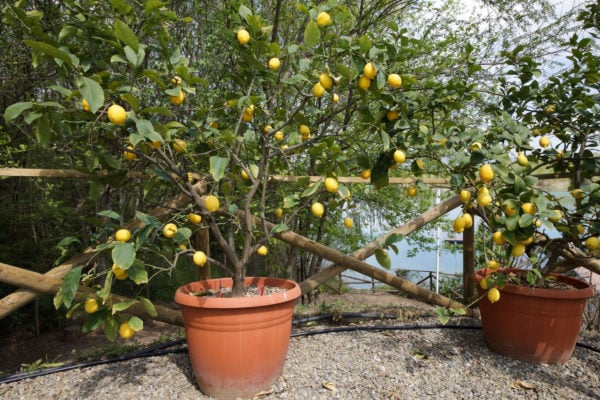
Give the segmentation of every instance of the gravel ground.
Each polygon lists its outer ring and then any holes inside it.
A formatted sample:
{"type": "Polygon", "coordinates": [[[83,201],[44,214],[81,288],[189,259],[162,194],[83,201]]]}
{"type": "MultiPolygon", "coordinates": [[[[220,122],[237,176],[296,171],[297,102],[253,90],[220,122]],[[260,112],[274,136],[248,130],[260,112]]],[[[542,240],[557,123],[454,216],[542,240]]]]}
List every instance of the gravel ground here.
{"type": "MultiPolygon", "coordinates": [[[[539,399],[600,399],[600,354],[578,346],[572,358],[564,365],[532,365],[494,354],[484,344],[481,329],[422,329],[338,332],[292,337],[287,359],[282,376],[270,389],[255,398],[268,399],[539,399]]],[[[0,399],[176,399],[207,399],[196,386],[186,353],[141,358],[54,373],[0,385],[0,399]]],[[[324,326],[296,328],[295,332],[333,328],[324,326]]],[[[392,325],[401,326],[399,322],[378,321],[367,324],[392,325]]],[[[596,348],[600,347],[599,339],[587,342],[596,348]]],[[[422,325],[436,321],[420,321],[422,325]]]]}

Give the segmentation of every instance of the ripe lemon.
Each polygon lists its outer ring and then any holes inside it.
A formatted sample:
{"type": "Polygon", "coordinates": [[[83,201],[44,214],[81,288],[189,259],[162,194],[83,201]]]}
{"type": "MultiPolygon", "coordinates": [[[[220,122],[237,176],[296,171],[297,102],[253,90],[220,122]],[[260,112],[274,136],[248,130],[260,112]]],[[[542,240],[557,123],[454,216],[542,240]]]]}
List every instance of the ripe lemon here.
{"type": "Polygon", "coordinates": [[[481,150],[482,148],[482,144],[479,142],[474,142],[470,145],[469,149],[472,151],[481,150]]]}
{"type": "Polygon", "coordinates": [[[271,125],[266,125],[263,129],[263,133],[268,134],[273,130],[271,129],[273,129],[271,125]]]}
{"type": "Polygon", "coordinates": [[[177,232],[178,229],[176,224],[172,223],[167,223],[163,228],[163,234],[166,238],[170,238],[174,237],[177,232]]]}
{"type": "Polygon", "coordinates": [[[479,176],[481,181],[485,183],[490,182],[494,177],[494,172],[490,164],[485,164],[480,167],[479,172],[479,176]]]}
{"type": "Polygon", "coordinates": [[[364,76],[364,75],[359,78],[358,83],[359,88],[363,90],[367,90],[369,89],[371,84],[371,80],[364,76]]]}
{"type": "Polygon", "coordinates": [[[170,96],[170,102],[174,105],[180,105],[184,102],[185,96],[185,92],[182,90],[180,90],[179,94],[175,96],[170,96]]]}
{"type": "Polygon", "coordinates": [[[584,242],[587,249],[587,250],[592,251],[598,249],[599,246],[600,248],[600,239],[597,237],[589,237],[584,242]]]}
{"type": "Polygon", "coordinates": [[[393,154],[393,159],[397,164],[401,164],[405,162],[406,157],[404,152],[401,150],[396,150],[393,154]]]}
{"type": "Polygon", "coordinates": [[[253,114],[251,114],[243,113],[242,118],[244,122],[251,122],[253,118],[253,114]]]}
{"type": "Polygon", "coordinates": [[[479,283],[479,285],[482,289],[487,290],[489,286],[488,283],[488,279],[486,278],[482,278],[479,283]]]}
{"type": "Polygon", "coordinates": [[[268,249],[265,245],[261,245],[256,251],[258,255],[262,256],[266,256],[268,253],[268,249]]]}
{"type": "Polygon", "coordinates": [[[365,65],[363,69],[363,76],[369,79],[370,80],[374,79],[376,76],[377,71],[373,63],[370,62],[366,64],[365,65]]]}
{"type": "Polygon", "coordinates": [[[187,147],[187,143],[184,141],[180,139],[176,139],[173,143],[172,146],[174,150],[178,153],[183,153],[186,151],[187,147]]]}
{"type": "Polygon", "coordinates": [[[518,243],[514,245],[511,251],[511,255],[514,257],[518,257],[522,256],[525,252],[526,247],[525,244],[522,243],[518,243]]]}
{"type": "Polygon", "coordinates": [[[515,200],[507,199],[509,200],[505,200],[502,204],[504,213],[509,217],[512,216],[516,214],[518,210],[517,208],[517,204],[515,200]]]}
{"type": "Polygon", "coordinates": [[[503,235],[501,231],[495,231],[492,235],[492,239],[494,243],[500,245],[505,243],[505,241],[503,235]]]}
{"type": "Polygon", "coordinates": [[[202,267],[206,264],[207,260],[207,258],[206,254],[202,251],[196,251],[193,255],[192,259],[194,264],[200,267],[202,267]]]}
{"type": "Polygon", "coordinates": [[[324,89],[328,90],[332,88],[333,86],[333,79],[328,75],[330,74],[323,72],[325,73],[321,73],[319,77],[319,82],[324,89]]]}
{"type": "Polygon", "coordinates": [[[148,145],[151,149],[156,150],[160,148],[162,143],[159,141],[151,141],[148,145]]]}
{"type": "Polygon", "coordinates": [[[492,270],[496,270],[500,268],[500,264],[498,261],[494,260],[489,260],[487,264],[487,267],[492,270]]]}
{"type": "Polygon", "coordinates": [[[250,39],[250,34],[245,29],[241,29],[237,32],[236,37],[237,39],[240,44],[244,45],[248,43],[250,39]]]}
{"type": "Polygon", "coordinates": [[[109,121],[115,125],[121,126],[125,124],[127,117],[126,110],[121,106],[116,104],[112,104],[108,109],[107,114],[109,121]]]}
{"type": "Polygon", "coordinates": [[[571,196],[575,199],[580,200],[584,198],[585,196],[585,192],[581,189],[577,188],[570,191],[571,196]]]}
{"type": "Polygon", "coordinates": [[[274,136],[275,140],[280,141],[284,138],[284,133],[282,131],[279,131],[275,132],[274,136]]]}
{"type": "Polygon", "coordinates": [[[345,227],[348,229],[351,229],[353,226],[353,220],[351,218],[347,217],[345,217],[343,222],[345,227]]]}
{"type": "Polygon", "coordinates": [[[207,210],[211,212],[215,212],[220,208],[220,204],[219,200],[216,196],[212,195],[208,195],[205,199],[205,206],[207,210]]]}
{"type": "Polygon", "coordinates": [[[365,179],[369,179],[371,175],[371,173],[370,169],[365,169],[367,170],[363,170],[360,175],[361,178],[367,180],[365,179]]]}
{"type": "Polygon", "coordinates": [[[533,215],[536,213],[536,206],[532,203],[528,202],[521,205],[521,209],[526,213],[533,215]]]}
{"type": "Polygon", "coordinates": [[[324,184],[325,188],[328,192],[333,193],[337,192],[338,190],[339,185],[337,179],[336,179],[332,177],[327,177],[324,182],[324,184]]]}
{"type": "Polygon", "coordinates": [[[189,213],[188,216],[189,221],[194,224],[200,224],[202,219],[203,218],[199,215],[194,213],[189,213]]]}
{"type": "Polygon", "coordinates": [[[494,303],[500,300],[500,291],[496,288],[492,288],[488,291],[487,295],[487,299],[491,302],[489,303],[494,303]]]}
{"type": "Polygon", "coordinates": [[[114,275],[115,275],[116,279],[120,280],[124,280],[128,278],[128,271],[123,269],[119,266],[117,264],[113,264],[111,270],[114,275]]]}
{"type": "Polygon", "coordinates": [[[123,322],[119,327],[119,335],[124,339],[130,339],[135,333],[135,332],[131,327],[128,322],[123,322]]]}
{"type": "Polygon", "coordinates": [[[327,26],[330,22],[331,18],[329,14],[326,12],[320,12],[317,16],[316,20],[318,25],[318,26],[322,27],[327,26]]]}
{"type": "Polygon", "coordinates": [[[276,208],[275,213],[275,214],[277,218],[281,218],[283,215],[283,209],[281,208],[276,208]]]}
{"type": "Polygon", "coordinates": [[[400,75],[393,73],[395,74],[392,74],[388,75],[387,79],[387,83],[389,84],[391,88],[397,88],[401,86],[402,84],[402,79],[400,76],[400,75]]]}
{"type": "Polygon", "coordinates": [[[323,216],[324,212],[324,208],[323,204],[319,202],[314,202],[311,207],[311,211],[314,216],[318,218],[320,218],[323,216]]]}
{"type": "Polygon", "coordinates": [[[177,86],[181,86],[182,82],[182,81],[181,77],[177,76],[174,76],[171,80],[172,84],[177,86]]]}
{"type": "Polygon", "coordinates": [[[470,190],[462,189],[459,195],[461,200],[463,203],[467,203],[470,201],[472,194],[470,190]]]}
{"type": "Polygon", "coordinates": [[[89,314],[92,314],[97,311],[99,307],[96,299],[91,298],[87,298],[84,305],[85,312],[89,314]]]}
{"type": "Polygon", "coordinates": [[[462,215],[462,217],[464,222],[464,226],[465,228],[469,228],[473,226],[473,219],[471,215],[472,214],[466,213],[462,215]]]}
{"type": "Polygon", "coordinates": [[[130,145],[128,145],[126,150],[123,152],[123,156],[126,160],[131,161],[135,160],[137,157],[136,153],[133,151],[135,150],[134,146],[130,145]]]}
{"type": "Polygon", "coordinates": [[[556,110],[556,106],[555,104],[551,104],[547,106],[544,109],[545,112],[551,114],[555,112],[556,110]]]}
{"type": "Polygon", "coordinates": [[[339,101],[339,95],[337,94],[333,94],[332,100],[334,103],[338,103],[339,101]]]}
{"type": "Polygon", "coordinates": [[[86,99],[83,99],[81,104],[83,109],[88,112],[91,112],[91,108],[89,104],[86,99]]]}
{"type": "Polygon", "coordinates": [[[248,174],[245,170],[242,170],[241,173],[242,178],[245,180],[249,180],[250,178],[248,174]]]}
{"type": "Polygon", "coordinates": [[[539,140],[539,145],[543,148],[545,148],[549,146],[550,144],[550,140],[545,136],[541,136],[539,140]]]}
{"type": "Polygon", "coordinates": [[[116,231],[115,236],[115,240],[119,241],[120,242],[128,242],[131,238],[131,232],[127,229],[120,229],[116,231]]]}
{"type": "Polygon", "coordinates": [[[305,136],[310,135],[310,128],[306,125],[302,124],[299,126],[299,130],[302,136],[305,136]]]}
{"type": "Polygon", "coordinates": [[[411,186],[407,188],[407,193],[409,197],[415,197],[417,195],[418,191],[416,186],[411,186]]]}
{"type": "Polygon", "coordinates": [[[279,59],[279,58],[274,57],[269,60],[268,65],[269,69],[273,71],[278,71],[278,70],[280,67],[281,63],[279,59]]]}
{"type": "Polygon", "coordinates": [[[459,216],[454,219],[453,224],[453,231],[457,233],[461,233],[464,231],[465,225],[465,220],[464,220],[462,215],[459,216]]]}
{"type": "Polygon", "coordinates": [[[325,93],[325,88],[318,82],[313,86],[312,91],[314,97],[319,98],[323,97],[325,93]]]}
{"type": "Polygon", "coordinates": [[[216,129],[219,127],[219,123],[216,121],[211,121],[209,124],[210,129],[211,128],[216,129]]]}
{"type": "Polygon", "coordinates": [[[417,168],[422,170],[424,168],[424,164],[422,160],[421,159],[417,159],[416,161],[415,159],[415,163],[417,167],[417,168]]]}
{"type": "Polygon", "coordinates": [[[486,207],[492,203],[492,199],[490,195],[486,193],[482,193],[477,195],[477,203],[482,207],[486,207]]]}
{"type": "Polygon", "coordinates": [[[394,121],[399,119],[399,115],[398,111],[394,110],[391,110],[386,113],[387,120],[390,121],[394,121]]]}
{"type": "Polygon", "coordinates": [[[519,152],[517,158],[517,163],[521,166],[527,166],[528,164],[528,159],[524,154],[523,152],[519,152]]]}

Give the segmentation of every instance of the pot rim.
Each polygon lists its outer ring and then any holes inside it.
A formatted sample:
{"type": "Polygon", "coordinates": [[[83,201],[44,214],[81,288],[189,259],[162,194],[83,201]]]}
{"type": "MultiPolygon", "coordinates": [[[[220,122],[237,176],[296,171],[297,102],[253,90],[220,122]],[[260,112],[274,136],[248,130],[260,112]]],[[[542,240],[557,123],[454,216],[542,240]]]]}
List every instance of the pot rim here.
{"type": "Polygon", "coordinates": [[[221,287],[231,287],[233,283],[232,277],[220,278],[191,282],[178,288],[175,293],[174,301],[183,306],[209,308],[249,308],[265,306],[296,300],[301,294],[301,290],[299,284],[292,280],[280,278],[264,277],[245,277],[244,286],[250,285],[280,287],[287,290],[266,295],[249,297],[224,297],[222,298],[190,295],[189,292],[194,292],[221,287]]]}
{"type": "MultiPolygon", "coordinates": [[[[592,297],[595,292],[594,287],[588,283],[580,279],[560,274],[551,273],[551,275],[556,276],[559,282],[563,282],[575,287],[575,289],[565,290],[542,288],[536,288],[508,283],[501,289],[501,292],[512,293],[527,296],[561,299],[586,299],[592,297]]],[[[504,268],[497,270],[485,269],[476,270],[473,277],[479,288],[479,283],[483,277],[487,276],[496,271],[507,273],[513,272],[520,275],[528,270],[516,268],[504,268]]]]}

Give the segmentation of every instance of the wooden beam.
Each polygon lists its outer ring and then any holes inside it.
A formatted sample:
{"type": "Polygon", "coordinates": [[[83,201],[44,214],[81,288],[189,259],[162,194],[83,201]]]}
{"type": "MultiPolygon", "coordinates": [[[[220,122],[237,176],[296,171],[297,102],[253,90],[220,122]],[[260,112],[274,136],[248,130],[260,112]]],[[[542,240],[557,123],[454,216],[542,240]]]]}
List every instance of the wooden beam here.
{"type": "MultiPolygon", "coordinates": [[[[0,281],[7,284],[25,288],[38,293],[42,293],[51,295],[55,295],[62,286],[62,280],[28,270],[2,263],[0,263],[0,281]]],[[[183,326],[183,320],[180,312],[160,306],[154,306],[158,315],[149,317],[155,320],[179,326],[183,326]]],[[[79,286],[76,296],[77,300],[82,301],[96,291],[89,287],[79,286]]],[[[136,303],[126,310],[129,313],[140,315],[147,312],[141,303],[136,303]]],[[[133,299],[111,293],[110,301],[113,303],[133,301],[133,299]]],[[[4,309],[0,308],[0,316],[6,313],[4,309]]]]}

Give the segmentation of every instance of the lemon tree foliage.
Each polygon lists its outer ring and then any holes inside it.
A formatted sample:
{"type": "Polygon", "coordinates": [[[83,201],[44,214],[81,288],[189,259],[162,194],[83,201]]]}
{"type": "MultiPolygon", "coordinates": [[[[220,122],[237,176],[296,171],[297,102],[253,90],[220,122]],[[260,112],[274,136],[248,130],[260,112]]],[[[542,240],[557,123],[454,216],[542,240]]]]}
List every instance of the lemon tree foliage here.
{"type": "MultiPolygon", "coordinates": [[[[566,42],[572,66],[544,80],[539,78],[542,67],[531,45],[494,51],[506,68],[492,77],[478,58],[487,46],[468,40],[478,27],[474,23],[446,37],[447,8],[437,9],[428,25],[411,21],[412,1],[377,0],[362,8],[351,2],[333,0],[320,4],[298,2],[293,7],[231,0],[199,9],[195,2],[178,2],[171,8],[157,0],[136,3],[69,0],[57,7],[61,18],[49,22],[46,14],[17,2],[3,9],[4,22],[27,27],[23,36],[33,68],[49,72],[38,93],[5,107],[4,123],[30,131],[35,143],[68,153],[76,168],[92,173],[105,172],[90,183],[90,198],[98,201],[112,190],[135,186],[131,200],[137,205],[124,212],[104,209],[95,215],[102,234],[96,236],[96,259],[104,261],[71,271],[54,302],[74,312],[85,305],[74,298],[79,283],[94,287],[94,307],[88,304],[87,330],[102,327],[110,338],[129,337],[143,327],[138,318],[125,316],[132,302],[112,304],[111,294],[115,286],[131,282],[143,286],[160,272],[172,272],[182,257],[200,266],[210,263],[234,278],[234,294],[239,295],[249,266],[278,255],[271,239],[273,234],[291,229],[321,241],[328,232],[344,237],[361,226],[364,204],[399,201],[414,212],[416,199],[428,190],[421,178],[429,176],[447,177],[453,194],[469,189],[478,194],[464,198],[464,215],[478,214],[493,231],[501,233],[507,252],[502,264],[514,262],[514,249],[534,245],[529,241],[540,226],[554,227],[577,245],[598,234],[598,156],[597,57],[591,40],[574,36],[566,42]],[[576,194],[574,209],[536,187],[535,172],[559,172],[571,177],[576,194]],[[146,212],[167,194],[184,194],[193,200],[191,205],[163,222],[146,212]],[[215,252],[209,256],[193,248],[192,235],[203,225],[209,228],[215,252]],[[390,176],[417,177],[407,192],[388,186],[390,176]],[[358,175],[373,185],[368,188],[341,183],[336,177],[358,175]],[[316,182],[303,177],[292,183],[269,179],[272,175],[321,176],[316,182]],[[142,226],[124,234],[123,224],[136,219],[142,226]],[[507,199],[515,204],[508,216],[501,205],[507,199]],[[535,137],[542,134],[550,139],[544,148],[535,137]],[[276,222],[272,230],[254,216],[276,222]],[[525,202],[535,206],[534,213],[521,209],[525,202]],[[575,222],[583,227],[583,232],[570,230],[575,222]],[[528,158],[518,163],[517,152],[528,158]],[[102,240],[118,231],[116,239],[102,240]]],[[[380,264],[390,268],[388,250],[396,251],[396,236],[375,253],[380,264]]],[[[556,241],[545,237],[534,244],[552,252],[556,241]]],[[[548,271],[557,257],[538,255],[548,271]]],[[[136,296],[151,315],[154,311],[150,300],[136,296]]],[[[455,229],[462,229],[473,222],[463,216],[455,229]]],[[[321,262],[314,258],[300,265],[311,265],[310,274],[321,262]]],[[[591,6],[582,23],[588,25],[594,10],[591,6]]]]}

